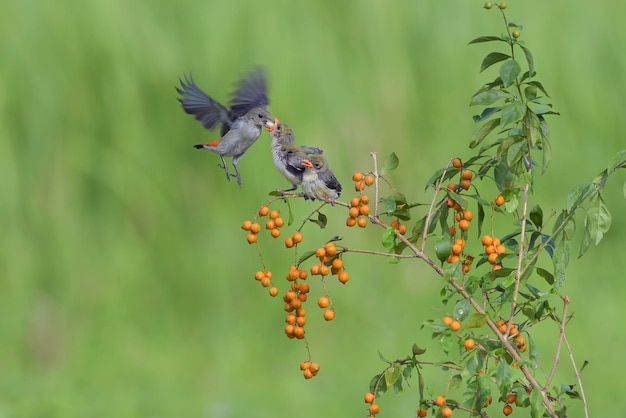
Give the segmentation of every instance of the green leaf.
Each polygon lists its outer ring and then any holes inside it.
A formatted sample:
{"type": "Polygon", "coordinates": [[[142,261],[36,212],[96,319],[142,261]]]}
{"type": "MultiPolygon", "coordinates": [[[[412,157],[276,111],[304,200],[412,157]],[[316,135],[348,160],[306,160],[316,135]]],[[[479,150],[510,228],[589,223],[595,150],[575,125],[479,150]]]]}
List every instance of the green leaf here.
{"type": "Polygon", "coordinates": [[[390,156],[386,159],[381,170],[380,175],[384,175],[390,172],[396,168],[397,168],[399,164],[399,160],[395,152],[392,152],[390,156]]]}
{"type": "Polygon", "coordinates": [[[541,147],[543,152],[542,153],[543,158],[542,159],[542,173],[544,173],[548,166],[551,159],[552,151],[552,149],[549,140],[547,136],[542,136],[541,147]]]}
{"type": "Polygon", "coordinates": [[[275,190],[274,190],[268,193],[269,196],[280,197],[284,195],[282,192],[275,190]]]}
{"type": "Polygon", "coordinates": [[[416,356],[424,354],[426,351],[427,350],[420,347],[415,343],[414,343],[412,347],[412,352],[413,356],[416,356]]]}
{"type": "Polygon", "coordinates": [[[483,36],[476,38],[469,42],[468,45],[473,44],[488,42],[495,41],[504,41],[501,37],[491,36],[483,36]]]}
{"type": "Polygon", "coordinates": [[[554,281],[554,277],[553,274],[543,268],[537,267],[536,270],[538,275],[544,279],[549,285],[553,285],[554,281]]]}
{"type": "Polygon", "coordinates": [[[320,212],[318,212],[318,219],[309,219],[309,221],[316,224],[322,229],[323,229],[326,227],[327,223],[327,216],[320,212]]]}
{"type": "Polygon", "coordinates": [[[470,143],[470,148],[474,148],[490,133],[499,126],[501,121],[500,118],[496,118],[485,123],[477,130],[473,133],[470,143]]]}
{"type": "Polygon", "coordinates": [[[420,399],[421,401],[424,397],[424,387],[425,385],[423,376],[419,368],[417,368],[418,373],[418,377],[419,385],[418,383],[419,389],[420,399]]]}
{"type": "Polygon", "coordinates": [[[549,97],[549,95],[543,86],[539,81],[530,81],[526,84],[532,85],[536,87],[541,91],[548,97],[549,97]]]}
{"type": "Polygon", "coordinates": [[[297,263],[297,265],[299,265],[306,260],[316,254],[316,252],[314,251],[307,251],[300,257],[297,263]]]}
{"type": "Polygon", "coordinates": [[[527,145],[524,140],[519,140],[509,147],[507,151],[506,159],[508,167],[512,167],[519,162],[527,151],[528,150],[527,145]]]}
{"type": "Polygon", "coordinates": [[[543,397],[541,392],[539,388],[534,388],[530,395],[530,399],[531,417],[536,418],[542,417],[546,409],[543,405],[543,397]]]}
{"type": "Polygon", "coordinates": [[[501,393],[507,393],[513,381],[513,375],[511,370],[511,366],[506,363],[506,361],[500,361],[496,370],[496,383],[501,393]]]}
{"type": "Polygon", "coordinates": [[[555,281],[554,286],[557,290],[561,287],[565,280],[566,275],[565,271],[567,266],[569,262],[569,249],[570,243],[564,239],[555,249],[553,259],[554,273],[554,277],[555,281]]]}
{"type": "Polygon", "coordinates": [[[591,242],[591,232],[589,223],[587,217],[585,219],[585,226],[581,243],[579,251],[578,258],[582,257],[589,247],[591,242]]]}
{"type": "Polygon", "coordinates": [[[401,368],[399,364],[395,364],[391,367],[386,369],[385,372],[385,379],[386,385],[388,389],[394,386],[394,385],[400,376],[401,374],[401,368]]]}
{"type": "Polygon", "coordinates": [[[452,249],[451,251],[452,243],[448,240],[446,238],[435,243],[435,251],[438,259],[443,262],[444,261],[452,254],[452,249]]]}
{"type": "Polygon", "coordinates": [[[464,324],[465,328],[479,328],[483,326],[487,321],[488,315],[486,314],[475,313],[470,316],[468,320],[466,320],[464,324]]]}
{"type": "Polygon", "coordinates": [[[532,85],[528,85],[524,90],[524,95],[527,101],[528,100],[532,100],[538,97],[537,95],[538,93],[538,89],[536,86],[532,85]]]}
{"type": "Polygon", "coordinates": [[[294,215],[293,213],[291,204],[289,199],[285,199],[283,200],[287,203],[288,211],[288,220],[287,225],[289,226],[293,224],[294,220],[294,215]]]}
{"type": "Polygon", "coordinates": [[[510,55],[497,52],[492,52],[486,56],[481,63],[480,72],[483,72],[484,70],[497,63],[511,58],[511,56],[510,55]]]}
{"type": "Polygon", "coordinates": [[[475,94],[470,100],[470,106],[474,106],[478,105],[483,106],[488,106],[503,98],[509,97],[509,94],[496,90],[482,90],[475,94]]]}
{"type": "Polygon", "coordinates": [[[543,213],[541,207],[538,205],[536,205],[531,208],[529,215],[529,217],[531,221],[537,228],[541,229],[542,227],[543,217],[543,213]]]}
{"type": "Polygon", "coordinates": [[[514,82],[517,77],[521,72],[521,68],[519,64],[513,59],[506,62],[501,66],[500,71],[500,77],[502,80],[505,87],[507,87],[514,82]]]}
{"type": "Polygon", "coordinates": [[[396,210],[396,203],[394,199],[390,198],[382,198],[381,200],[381,204],[385,212],[390,213],[396,210]]]}
{"type": "Polygon", "coordinates": [[[606,204],[598,192],[595,197],[590,201],[590,206],[587,211],[587,216],[585,222],[585,224],[589,225],[591,239],[597,246],[602,239],[604,235],[610,228],[612,219],[610,213],[606,204]]]}
{"type": "Polygon", "coordinates": [[[502,108],[502,115],[501,119],[500,126],[504,127],[510,124],[521,120],[526,112],[527,107],[524,103],[520,102],[515,102],[506,104],[502,108]]]}
{"type": "Polygon", "coordinates": [[[611,159],[608,164],[607,171],[609,175],[613,173],[617,169],[626,167],[626,150],[621,150],[615,155],[611,159]]]}
{"type": "Polygon", "coordinates": [[[486,107],[480,115],[476,115],[472,117],[474,122],[478,123],[479,122],[487,119],[493,115],[494,114],[501,110],[501,107],[486,107]]]}
{"type": "Polygon", "coordinates": [[[530,72],[531,76],[534,74],[534,59],[532,54],[530,50],[520,44],[517,44],[520,46],[524,53],[528,64],[529,74],[530,72]]]}
{"type": "Polygon", "coordinates": [[[395,229],[393,227],[389,227],[383,232],[382,239],[382,245],[387,248],[392,246],[394,242],[396,237],[395,233],[395,229]]]}
{"type": "Polygon", "coordinates": [[[580,203],[582,202],[584,196],[587,192],[592,186],[591,183],[582,184],[577,186],[569,192],[567,199],[567,211],[569,211],[580,203]]]}
{"type": "Polygon", "coordinates": [[[448,387],[450,391],[458,389],[461,386],[462,382],[462,376],[459,374],[455,374],[450,378],[448,387]]]}
{"type": "Polygon", "coordinates": [[[453,316],[460,321],[465,322],[465,319],[468,317],[471,310],[469,299],[461,299],[455,306],[453,312],[453,316]]]}

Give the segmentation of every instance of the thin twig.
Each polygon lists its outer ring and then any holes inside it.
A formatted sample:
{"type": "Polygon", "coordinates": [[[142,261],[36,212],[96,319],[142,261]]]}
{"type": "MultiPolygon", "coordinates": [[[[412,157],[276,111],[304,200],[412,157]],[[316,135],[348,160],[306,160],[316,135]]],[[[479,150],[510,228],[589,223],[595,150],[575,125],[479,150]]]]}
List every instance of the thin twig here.
{"type": "Polygon", "coordinates": [[[511,311],[506,332],[507,336],[509,335],[510,329],[513,325],[513,321],[517,306],[517,301],[519,294],[519,290],[522,274],[521,276],[523,258],[525,249],[525,239],[528,204],[529,184],[525,184],[523,190],[524,196],[521,220],[521,228],[517,261],[516,274],[512,298],[511,311]]]}
{"type": "Polygon", "coordinates": [[[375,196],[374,217],[378,219],[379,192],[379,179],[378,174],[377,157],[377,153],[375,152],[371,152],[370,155],[372,156],[374,167],[375,190],[375,196]]]}
{"type": "Polygon", "coordinates": [[[444,170],[438,182],[438,186],[434,187],[434,194],[428,211],[426,216],[424,228],[422,235],[422,241],[421,249],[422,253],[425,249],[427,237],[428,232],[433,212],[433,208],[437,199],[438,194],[441,189],[446,173],[447,173],[451,163],[451,160],[444,170]]]}
{"type": "Polygon", "coordinates": [[[559,362],[563,338],[565,337],[565,326],[566,322],[569,300],[566,296],[564,299],[563,297],[564,304],[563,309],[562,316],[559,327],[559,337],[557,342],[557,346],[553,363],[548,377],[544,386],[544,390],[548,390],[549,387],[556,371],[557,366],[559,362]]]}
{"type": "Polygon", "coordinates": [[[583,404],[585,416],[587,418],[589,418],[588,406],[583,387],[581,378],[580,373],[577,367],[573,356],[573,352],[569,344],[567,337],[564,335],[564,339],[569,356],[571,362],[575,371],[575,374],[580,390],[581,397],[583,404]]]}

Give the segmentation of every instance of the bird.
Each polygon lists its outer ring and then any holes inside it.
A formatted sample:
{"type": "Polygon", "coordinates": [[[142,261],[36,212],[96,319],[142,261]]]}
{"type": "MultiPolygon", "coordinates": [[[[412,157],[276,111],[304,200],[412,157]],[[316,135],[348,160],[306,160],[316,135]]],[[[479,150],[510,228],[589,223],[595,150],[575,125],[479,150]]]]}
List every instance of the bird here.
{"type": "Polygon", "coordinates": [[[306,199],[316,200],[317,199],[328,201],[333,205],[336,199],[340,197],[342,189],[341,185],[330,169],[327,161],[323,155],[311,155],[302,162],[305,168],[302,179],[302,188],[306,199]]]}
{"type": "Polygon", "coordinates": [[[274,125],[273,119],[267,109],[269,102],[267,95],[267,86],[265,73],[262,69],[257,67],[251,71],[241,80],[228,108],[205,93],[195,84],[191,75],[180,81],[181,87],[176,89],[180,96],[179,100],[185,112],[192,115],[208,130],[212,130],[221,124],[220,139],[203,144],[193,145],[197,149],[205,149],[219,155],[223,164],[218,165],[224,170],[228,181],[232,177],[236,177],[238,185],[242,186],[241,178],[237,165],[239,160],[261,135],[263,127],[270,130],[274,125]],[[236,173],[231,175],[224,157],[232,157],[232,163],[236,173]]]}
{"type": "Polygon", "coordinates": [[[302,163],[307,157],[307,155],[318,155],[323,153],[322,149],[315,147],[295,145],[295,135],[292,129],[286,124],[281,122],[275,117],[273,128],[268,129],[272,137],[272,142],[271,146],[274,164],[278,170],[292,185],[291,189],[278,190],[281,192],[293,191],[297,189],[298,185],[302,183],[302,179],[305,168],[302,163]]]}

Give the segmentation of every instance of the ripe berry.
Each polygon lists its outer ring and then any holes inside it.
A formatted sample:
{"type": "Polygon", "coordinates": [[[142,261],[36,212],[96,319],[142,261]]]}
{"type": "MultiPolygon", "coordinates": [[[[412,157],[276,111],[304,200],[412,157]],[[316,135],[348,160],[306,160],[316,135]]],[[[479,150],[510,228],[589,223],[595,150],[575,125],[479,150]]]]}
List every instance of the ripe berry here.
{"type": "Polygon", "coordinates": [[[446,403],[446,398],[443,396],[438,396],[435,401],[435,404],[440,407],[445,405],[446,403]]]}
{"type": "Polygon", "coordinates": [[[358,216],[360,212],[360,208],[356,207],[351,207],[349,210],[349,216],[353,218],[359,217],[358,216]]]}
{"type": "Polygon", "coordinates": [[[358,226],[362,228],[365,228],[367,224],[367,218],[363,217],[359,217],[357,221],[358,226]]]}
{"type": "Polygon", "coordinates": [[[428,410],[423,409],[419,408],[417,410],[417,417],[422,418],[426,417],[428,414],[428,410]]]}
{"type": "Polygon", "coordinates": [[[375,182],[375,178],[371,175],[366,175],[364,181],[367,186],[370,186],[374,184],[375,182]]]}
{"type": "Polygon", "coordinates": [[[467,350],[471,350],[475,348],[475,342],[473,339],[469,338],[464,342],[464,348],[467,350]]]}
{"type": "Polygon", "coordinates": [[[280,236],[281,232],[280,229],[276,228],[273,228],[271,231],[271,233],[272,237],[276,238],[280,236]]]}
{"type": "Polygon", "coordinates": [[[472,221],[473,217],[473,213],[469,210],[464,210],[462,214],[463,218],[464,219],[468,221],[472,221]]]}
{"type": "Polygon", "coordinates": [[[350,206],[353,207],[357,207],[359,206],[361,202],[359,197],[353,197],[350,202],[350,206]]]}
{"type": "Polygon", "coordinates": [[[329,242],[325,245],[324,249],[326,250],[326,254],[330,256],[334,256],[337,254],[337,250],[336,246],[333,242],[329,242]]]}
{"type": "Polygon", "coordinates": [[[316,250],[316,256],[321,259],[326,255],[326,251],[325,248],[321,247],[316,250]]]}
{"type": "Polygon", "coordinates": [[[515,403],[517,399],[517,395],[513,393],[511,393],[506,395],[506,402],[510,404],[514,404],[515,403]]]}
{"type": "Polygon", "coordinates": [[[269,290],[270,297],[271,296],[273,297],[277,296],[279,292],[277,288],[275,287],[271,287],[269,290]]]}
{"type": "Polygon", "coordinates": [[[498,195],[494,200],[495,203],[498,207],[503,205],[505,202],[505,200],[503,196],[502,195],[498,195]]]}
{"type": "Polygon", "coordinates": [[[279,217],[280,215],[279,211],[275,210],[272,210],[270,214],[270,218],[273,219],[275,219],[279,217]]]}
{"type": "Polygon", "coordinates": [[[468,170],[463,170],[462,173],[462,180],[470,180],[472,179],[473,175],[472,171],[468,170]]]}
{"type": "Polygon", "coordinates": [[[403,224],[402,223],[398,229],[398,231],[401,235],[405,235],[407,231],[407,227],[403,224]]]}
{"type": "Polygon", "coordinates": [[[267,216],[269,212],[269,207],[265,205],[259,209],[258,214],[261,216],[267,216]]]}
{"type": "Polygon", "coordinates": [[[249,233],[247,236],[247,242],[250,244],[256,243],[257,241],[257,235],[253,233],[249,233]]]}
{"type": "Polygon", "coordinates": [[[362,205],[359,209],[358,211],[360,215],[366,216],[370,214],[370,210],[369,206],[365,205],[362,205]]]}
{"type": "Polygon", "coordinates": [[[360,200],[361,204],[366,205],[369,203],[370,199],[368,195],[364,194],[362,194],[360,198],[360,200]]]}
{"type": "Polygon", "coordinates": [[[503,414],[506,416],[510,415],[513,411],[512,406],[507,404],[503,408],[503,414]]]}
{"type": "Polygon", "coordinates": [[[461,323],[458,321],[455,320],[450,324],[450,328],[455,332],[461,329],[461,323]]]}
{"type": "Polygon", "coordinates": [[[320,367],[319,363],[316,362],[312,362],[310,366],[310,369],[313,374],[313,375],[317,375],[320,369],[320,367]]]}
{"type": "Polygon", "coordinates": [[[247,221],[244,221],[241,227],[242,229],[246,231],[250,231],[251,225],[252,227],[252,222],[249,220],[245,220],[247,221]]]}
{"type": "Polygon", "coordinates": [[[300,370],[304,371],[310,368],[311,364],[309,361],[304,361],[300,363],[300,370]]]}
{"type": "Polygon", "coordinates": [[[481,239],[481,243],[485,246],[489,246],[493,244],[493,239],[492,237],[488,235],[484,235],[481,239]]]}
{"type": "Polygon", "coordinates": [[[339,269],[343,268],[343,262],[341,258],[335,258],[332,263],[332,267],[339,270],[339,269]]]}
{"type": "Polygon", "coordinates": [[[369,408],[369,411],[371,415],[376,415],[380,412],[380,408],[378,404],[371,404],[369,408]]]}
{"type": "Polygon", "coordinates": [[[453,413],[453,410],[449,407],[445,407],[441,409],[441,414],[443,418],[448,418],[452,417],[453,413]]]}
{"type": "Polygon", "coordinates": [[[470,188],[471,182],[470,180],[465,180],[465,179],[460,182],[460,188],[464,190],[468,190],[470,188]]]}
{"type": "Polygon", "coordinates": [[[280,217],[276,217],[278,218],[274,219],[275,226],[279,228],[283,226],[284,226],[284,219],[280,217]]]}
{"type": "Polygon", "coordinates": [[[313,374],[310,369],[305,369],[303,372],[305,379],[311,379],[313,376],[313,374]]]}
{"type": "Polygon", "coordinates": [[[346,221],[346,224],[348,227],[352,227],[356,225],[357,221],[358,220],[354,217],[348,217],[346,221]]]}
{"type": "Polygon", "coordinates": [[[355,190],[358,192],[360,192],[364,190],[365,188],[365,186],[364,182],[356,182],[355,185],[355,190]]]}
{"type": "Polygon", "coordinates": [[[462,162],[460,158],[454,158],[452,161],[452,166],[455,168],[460,169],[462,166],[462,162]]]}
{"type": "Polygon", "coordinates": [[[293,234],[293,240],[296,244],[301,242],[303,238],[303,236],[301,232],[297,231],[293,234]]]}
{"type": "Polygon", "coordinates": [[[338,280],[342,283],[344,284],[348,282],[350,280],[350,276],[348,272],[345,271],[341,271],[338,276],[338,280]]]}
{"type": "Polygon", "coordinates": [[[443,319],[442,317],[442,321],[447,325],[450,326],[452,324],[453,320],[453,318],[449,317],[444,317],[443,319]]]}
{"type": "Polygon", "coordinates": [[[330,321],[334,319],[335,315],[335,311],[331,309],[324,311],[324,318],[326,321],[330,321]]]}
{"type": "Polygon", "coordinates": [[[460,230],[463,231],[467,231],[470,227],[470,222],[467,220],[464,219],[460,221],[458,225],[460,230]]]}
{"type": "Polygon", "coordinates": [[[291,248],[295,245],[293,237],[288,237],[285,241],[285,245],[287,248],[291,248]]]}
{"type": "Polygon", "coordinates": [[[365,403],[370,403],[370,404],[374,402],[375,398],[375,397],[374,393],[370,392],[369,392],[365,394],[364,399],[365,403]]]}
{"type": "Polygon", "coordinates": [[[358,182],[360,182],[363,178],[363,174],[360,172],[355,172],[352,177],[353,181],[358,182]]]}
{"type": "Polygon", "coordinates": [[[260,233],[261,229],[261,225],[260,224],[255,222],[255,223],[252,224],[250,230],[252,233],[256,234],[260,233]]]}

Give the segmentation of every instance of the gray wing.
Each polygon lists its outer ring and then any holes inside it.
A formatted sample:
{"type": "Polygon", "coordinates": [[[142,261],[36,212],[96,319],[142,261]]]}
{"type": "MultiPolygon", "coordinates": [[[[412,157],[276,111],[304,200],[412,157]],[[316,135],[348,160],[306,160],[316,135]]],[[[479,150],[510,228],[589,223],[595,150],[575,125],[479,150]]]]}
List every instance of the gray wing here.
{"type": "Polygon", "coordinates": [[[324,175],[322,179],[325,184],[329,189],[336,190],[338,194],[339,196],[342,190],[342,187],[338,180],[333,173],[329,170],[324,174],[324,175]]]}
{"type": "Polygon", "coordinates": [[[239,85],[230,104],[231,111],[235,117],[242,117],[250,110],[257,107],[266,108],[269,104],[269,100],[267,96],[267,85],[265,73],[262,68],[257,67],[247,74],[239,83],[239,85]]]}
{"type": "Polygon", "coordinates": [[[194,83],[193,79],[190,74],[189,80],[186,76],[184,81],[180,79],[181,88],[176,87],[176,89],[181,96],[178,100],[180,101],[183,108],[186,113],[191,114],[207,129],[212,130],[218,125],[222,124],[222,136],[228,131],[235,118],[229,110],[206,94],[194,83]]]}
{"type": "Polygon", "coordinates": [[[300,147],[305,154],[310,155],[319,155],[323,154],[323,150],[319,148],[315,147],[307,146],[300,146],[300,147]]]}

